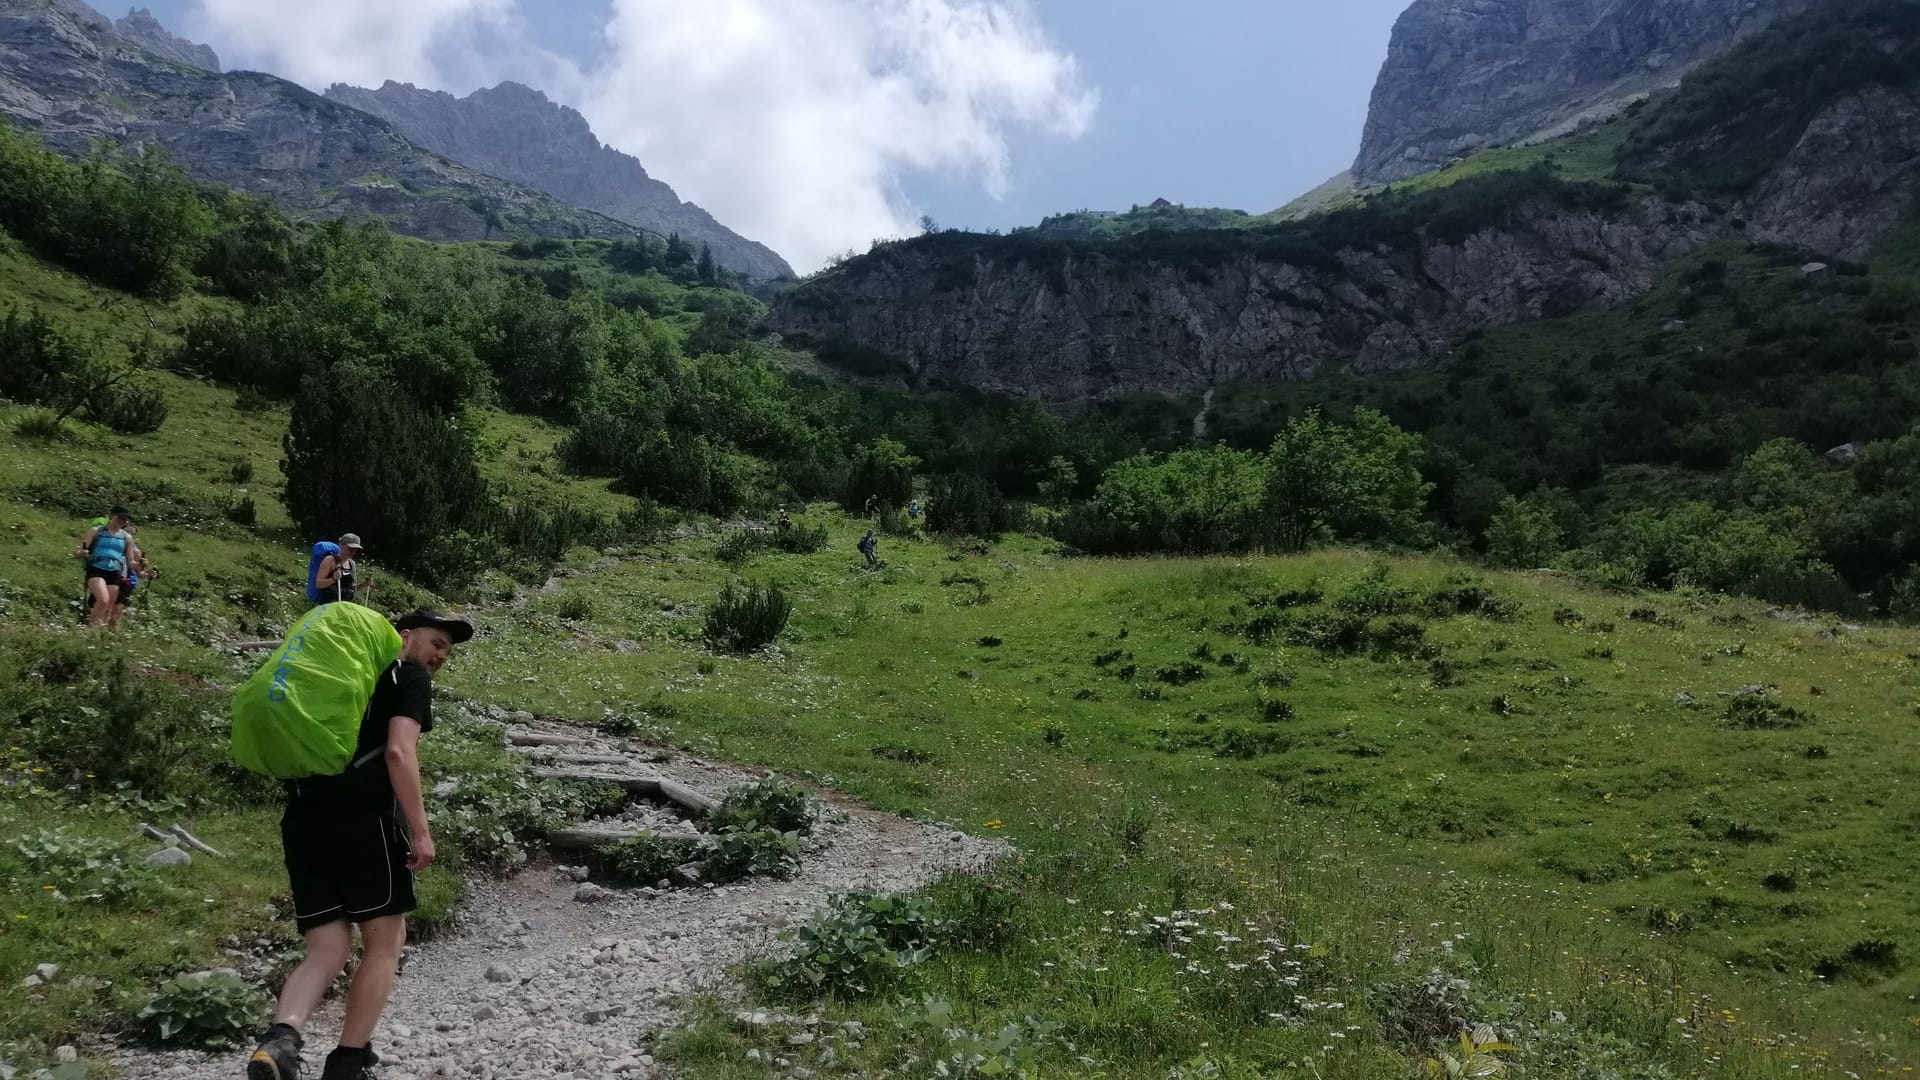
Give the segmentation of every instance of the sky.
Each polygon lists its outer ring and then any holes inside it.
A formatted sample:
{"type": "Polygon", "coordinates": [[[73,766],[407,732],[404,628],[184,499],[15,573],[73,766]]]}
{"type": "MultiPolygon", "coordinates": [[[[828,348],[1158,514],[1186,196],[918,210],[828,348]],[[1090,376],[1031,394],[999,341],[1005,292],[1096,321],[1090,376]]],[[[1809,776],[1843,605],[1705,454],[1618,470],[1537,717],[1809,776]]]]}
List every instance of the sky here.
{"type": "Polygon", "coordinates": [[[1075,209],[1123,209],[1162,197],[1188,205],[1270,211],[1348,167],[1357,149],[1369,95],[1403,0],[1186,0],[1178,5],[1140,0],[327,0],[142,0],[170,30],[214,46],[226,67],[271,71],[319,91],[336,80],[375,87],[388,78],[461,94],[513,78],[583,112],[602,140],[639,158],[649,172],[741,234],[767,243],[805,273],[879,238],[916,232],[923,214],[944,227],[1005,230],[1075,209]]]}

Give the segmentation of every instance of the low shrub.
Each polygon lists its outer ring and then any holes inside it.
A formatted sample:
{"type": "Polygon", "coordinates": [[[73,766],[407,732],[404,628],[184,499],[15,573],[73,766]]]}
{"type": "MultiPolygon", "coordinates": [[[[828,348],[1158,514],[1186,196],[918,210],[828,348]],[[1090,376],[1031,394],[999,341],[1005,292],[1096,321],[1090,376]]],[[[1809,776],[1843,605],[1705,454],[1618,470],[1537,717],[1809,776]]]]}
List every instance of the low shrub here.
{"type": "Polygon", "coordinates": [[[569,621],[586,621],[592,618],[595,611],[592,596],[584,591],[564,594],[554,608],[555,614],[558,618],[569,621]]]}
{"type": "Polygon", "coordinates": [[[828,533],[824,526],[810,528],[798,525],[794,525],[782,530],[776,530],[773,535],[773,545],[781,551],[790,554],[812,554],[824,550],[828,543],[828,533]]]}
{"type": "Polygon", "coordinates": [[[702,852],[711,880],[723,882],[763,876],[785,877],[799,866],[800,842],[799,834],[762,827],[727,827],[706,837],[702,852]]]}
{"type": "Polygon", "coordinates": [[[618,883],[641,885],[651,885],[667,877],[671,871],[697,857],[700,845],[699,838],[688,836],[670,836],[648,833],[601,846],[593,851],[593,867],[607,878],[618,883]]]}
{"type": "Polygon", "coordinates": [[[251,496],[241,496],[228,504],[225,512],[228,520],[243,527],[252,528],[257,522],[257,507],[251,496]]]}
{"type": "Polygon", "coordinates": [[[204,971],[178,976],[164,983],[134,1017],[142,1030],[157,1041],[220,1049],[232,1049],[243,1045],[258,1031],[267,1003],[261,992],[230,971],[204,971]]]}
{"type": "Polygon", "coordinates": [[[11,884],[20,895],[51,887],[58,896],[67,900],[116,905],[136,899],[155,883],[154,874],[129,853],[125,845],[56,828],[39,830],[16,838],[11,845],[28,873],[11,884]]]}
{"type": "Polygon", "coordinates": [[[782,777],[771,777],[730,788],[710,820],[712,828],[764,828],[810,836],[819,820],[820,802],[810,791],[782,777]]]}
{"type": "Polygon", "coordinates": [[[765,968],[763,978],[769,989],[789,997],[803,998],[829,994],[851,997],[871,995],[891,987],[908,970],[930,958],[941,928],[932,906],[919,898],[851,894],[836,899],[828,909],[791,933],[793,948],[765,968]]]}
{"type": "Polygon", "coordinates": [[[233,463],[228,473],[228,478],[234,485],[244,485],[250,483],[256,473],[253,463],[249,460],[243,459],[233,463]]]}
{"type": "Polygon", "coordinates": [[[738,653],[753,652],[773,643],[784,629],[792,612],[792,603],[778,586],[736,588],[730,585],[725,588],[713,607],[707,613],[704,632],[706,641],[714,647],[738,653]]]}
{"type": "Polygon", "coordinates": [[[145,378],[127,380],[96,392],[87,402],[86,411],[90,418],[122,434],[147,434],[158,430],[168,417],[170,410],[164,391],[159,385],[145,378]]]}
{"type": "Polygon", "coordinates": [[[723,563],[732,564],[743,563],[768,546],[768,540],[765,534],[752,529],[736,529],[726,533],[715,545],[713,551],[714,558],[723,563]]]}
{"type": "Polygon", "coordinates": [[[49,441],[64,437],[67,433],[63,423],[55,412],[49,409],[35,409],[22,414],[14,423],[12,430],[19,438],[49,441]]]}

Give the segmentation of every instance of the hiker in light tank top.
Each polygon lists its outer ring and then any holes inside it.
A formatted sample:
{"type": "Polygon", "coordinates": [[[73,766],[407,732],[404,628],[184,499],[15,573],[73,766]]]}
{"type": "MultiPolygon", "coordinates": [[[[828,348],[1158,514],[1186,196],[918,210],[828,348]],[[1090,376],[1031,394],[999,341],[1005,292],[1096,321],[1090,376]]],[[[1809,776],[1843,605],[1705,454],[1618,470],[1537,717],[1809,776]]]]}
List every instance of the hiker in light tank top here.
{"type": "Polygon", "coordinates": [[[84,562],[88,596],[91,603],[89,626],[104,627],[117,623],[119,594],[125,585],[131,558],[136,551],[129,527],[132,523],[131,513],[123,506],[114,506],[105,527],[91,527],[82,537],[74,556],[84,562]]]}

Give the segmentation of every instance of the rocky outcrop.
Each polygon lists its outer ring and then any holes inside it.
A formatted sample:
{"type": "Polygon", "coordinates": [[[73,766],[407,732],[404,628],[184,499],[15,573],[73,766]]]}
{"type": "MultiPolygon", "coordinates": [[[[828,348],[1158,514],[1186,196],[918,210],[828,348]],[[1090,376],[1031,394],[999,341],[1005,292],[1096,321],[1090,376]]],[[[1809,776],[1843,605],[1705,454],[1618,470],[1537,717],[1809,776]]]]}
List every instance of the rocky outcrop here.
{"type": "Polygon", "coordinates": [[[1584,120],[1609,115],[1636,96],[1676,84],[1684,73],[1780,16],[1805,7],[1813,0],[1415,0],[1395,25],[1387,58],[1376,84],[1354,175],[1364,185],[1394,182],[1444,166],[1449,160],[1493,146],[1508,145],[1573,130],[1584,120]]]}
{"type": "Polygon", "coordinates": [[[316,95],[280,78],[253,72],[222,73],[160,56],[75,0],[0,0],[0,114],[70,155],[83,153],[100,140],[164,146],[195,178],[267,195],[295,216],[324,217],[372,214],[402,233],[437,240],[475,240],[516,232],[565,237],[633,236],[634,227],[432,154],[410,142],[383,120],[316,95]]]}
{"type": "Polygon", "coordinates": [[[336,83],[326,97],[383,118],[417,145],[495,176],[533,187],[571,204],[596,211],[662,235],[676,233],[696,244],[708,244],[718,264],[760,280],[794,276],[791,267],[776,253],[727,229],[698,205],[681,201],[670,186],[651,177],[637,159],[602,144],[579,112],[553,102],[540,92],[512,81],[459,98],[446,93],[389,81],[375,91],[336,83]]]}
{"type": "Polygon", "coordinates": [[[134,7],[127,16],[114,22],[114,32],[122,38],[139,46],[149,53],[161,58],[212,72],[220,72],[221,66],[217,55],[211,47],[176,36],[165,29],[148,9],[134,7]]]}
{"type": "Polygon", "coordinates": [[[1124,262],[1063,248],[1056,258],[1004,258],[988,244],[957,260],[949,245],[914,241],[846,264],[783,296],[770,319],[773,329],[816,345],[851,342],[909,364],[922,378],[1067,405],[1136,392],[1195,394],[1231,382],[1299,379],[1332,364],[1367,373],[1423,366],[1447,355],[1451,343],[1474,329],[1625,300],[1647,289],[1660,259],[1693,249],[1727,227],[1710,223],[1697,207],[1676,208],[1649,198],[1620,211],[1563,209],[1545,201],[1517,209],[1504,225],[1428,242],[1344,250],[1327,266],[1264,258],[1257,251],[1201,262],[1177,254],[1124,262]]]}

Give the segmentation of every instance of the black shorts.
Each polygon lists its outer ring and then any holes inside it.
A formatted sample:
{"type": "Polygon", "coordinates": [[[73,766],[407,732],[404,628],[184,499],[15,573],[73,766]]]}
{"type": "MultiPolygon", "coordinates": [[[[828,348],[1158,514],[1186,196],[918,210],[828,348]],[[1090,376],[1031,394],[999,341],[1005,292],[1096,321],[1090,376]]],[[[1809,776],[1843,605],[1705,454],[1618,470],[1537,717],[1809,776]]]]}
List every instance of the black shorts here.
{"type": "MultiPolygon", "coordinates": [[[[96,567],[88,566],[85,573],[85,580],[89,583],[95,579],[102,579],[112,588],[117,590],[125,588],[126,581],[124,575],[119,572],[96,567]]],[[[86,587],[90,590],[90,584],[86,587]]]]}
{"type": "Polygon", "coordinates": [[[298,930],[303,934],[316,927],[343,920],[356,923],[376,918],[409,913],[416,907],[413,873],[405,866],[412,850],[409,836],[392,813],[374,813],[305,806],[291,802],[282,820],[282,839],[298,930]]]}

